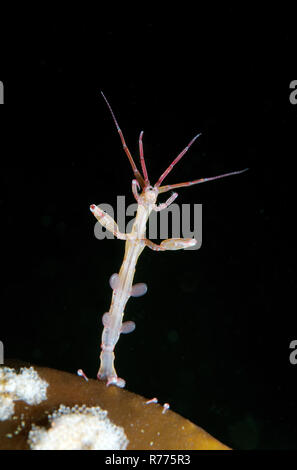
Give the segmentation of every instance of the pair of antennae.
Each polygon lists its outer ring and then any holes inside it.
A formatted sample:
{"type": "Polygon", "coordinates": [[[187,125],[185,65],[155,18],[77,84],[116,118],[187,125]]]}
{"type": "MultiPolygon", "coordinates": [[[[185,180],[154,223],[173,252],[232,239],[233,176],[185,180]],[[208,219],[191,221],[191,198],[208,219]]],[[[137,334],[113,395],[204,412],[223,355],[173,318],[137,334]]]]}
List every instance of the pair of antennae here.
{"type": "MultiPolygon", "coordinates": [[[[225,177],[242,173],[248,170],[248,168],[208,178],[202,178],[191,181],[172,185],[160,186],[163,181],[177,163],[186,153],[192,145],[201,134],[199,132],[173,161],[160,177],[155,186],[160,194],[167,191],[181,187],[185,187],[225,177]]],[[[143,176],[141,174],[137,168],[132,156],[127,146],[122,132],[118,124],[110,104],[102,91],[100,91],[109,109],[116,126],[118,132],[120,136],[123,148],[129,160],[136,179],[142,188],[143,190],[150,185],[144,157],[143,144],[142,140],[143,136],[143,131],[141,131],[139,138],[139,148],[140,160],[143,176]]]]}

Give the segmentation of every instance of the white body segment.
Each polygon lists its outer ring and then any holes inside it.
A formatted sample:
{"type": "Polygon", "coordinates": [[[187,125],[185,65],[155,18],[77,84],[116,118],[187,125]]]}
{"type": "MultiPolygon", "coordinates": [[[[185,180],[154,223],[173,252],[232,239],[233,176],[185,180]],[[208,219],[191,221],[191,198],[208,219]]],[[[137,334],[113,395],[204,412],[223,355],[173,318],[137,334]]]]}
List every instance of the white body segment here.
{"type": "MultiPolygon", "coordinates": [[[[146,245],[153,249],[158,251],[182,249],[191,246],[196,243],[196,239],[172,239],[164,240],[161,245],[157,245],[146,239],[146,225],[151,212],[159,208],[156,206],[157,192],[154,188],[148,187],[141,195],[137,194],[138,206],[136,217],[132,229],[131,233],[127,234],[120,233],[116,224],[106,213],[96,206],[91,206],[91,210],[97,219],[104,227],[112,232],[121,239],[126,239],[124,259],[118,276],[112,275],[110,281],[113,291],[110,309],[104,316],[103,322],[104,326],[101,343],[100,367],[97,375],[99,379],[107,381],[107,385],[114,384],[120,387],[125,387],[125,381],[117,376],[114,365],[114,349],[121,333],[125,333],[133,331],[133,322],[127,322],[123,324],[124,309],[129,298],[133,293],[133,281],[137,262],[139,257],[146,245]]],[[[136,296],[142,295],[146,292],[145,285],[136,284],[134,291],[136,296]]]]}
{"type": "Polygon", "coordinates": [[[137,262],[138,258],[145,246],[144,240],[146,227],[146,222],[149,216],[148,212],[143,206],[139,206],[135,222],[131,233],[126,242],[124,259],[119,273],[119,277],[117,283],[117,288],[113,290],[112,299],[108,317],[108,322],[103,331],[101,347],[102,351],[100,357],[101,363],[98,375],[99,379],[107,380],[109,384],[113,383],[119,386],[124,386],[125,382],[118,378],[114,366],[114,348],[120,336],[125,306],[131,294],[132,286],[137,262]]]}

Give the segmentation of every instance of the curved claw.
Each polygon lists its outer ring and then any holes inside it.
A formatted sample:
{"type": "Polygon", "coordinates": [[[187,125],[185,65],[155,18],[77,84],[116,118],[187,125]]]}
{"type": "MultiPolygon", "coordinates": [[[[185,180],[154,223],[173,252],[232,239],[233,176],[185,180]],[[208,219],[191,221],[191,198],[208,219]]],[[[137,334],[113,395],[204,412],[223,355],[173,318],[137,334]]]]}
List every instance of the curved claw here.
{"type": "Polygon", "coordinates": [[[156,211],[160,211],[167,208],[177,197],[178,195],[175,191],[170,198],[164,203],[158,204],[160,205],[155,205],[154,210],[156,211]]]}
{"type": "Polygon", "coordinates": [[[93,203],[90,207],[91,211],[99,222],[104,227],[109,231],[114,234],[114,236],[120,239],[125,240],[127,239],[127,235],[120,232],[117,224],[113,219],[108,213],[104,211],[94,204],[93,203]]]}

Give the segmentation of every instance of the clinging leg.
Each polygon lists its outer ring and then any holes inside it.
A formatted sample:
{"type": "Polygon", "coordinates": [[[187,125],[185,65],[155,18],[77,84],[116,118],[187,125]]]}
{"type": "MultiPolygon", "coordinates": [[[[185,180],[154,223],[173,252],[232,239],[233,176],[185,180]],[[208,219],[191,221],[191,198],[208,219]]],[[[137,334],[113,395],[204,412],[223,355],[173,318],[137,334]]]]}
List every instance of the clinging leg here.
{"type": "Polygon", "coordinates": [[[160,245],[156,244],[151,241],[147,239],[145,239],[145,244],[150,248],[155,251],[175,250],[184,249],[191,247],[197,244],[197,240],[193,238],[170,238],[172,239],[167,239],[162,241],[160,245]]]}
{"type": "Polygon", "coordinates": [[[172,239],[167,239],[161,242],[161,247],[166,250],[174,250],[185,249],[196,245],[197,244],[197,240],[193,238],[170,238],[172,239]]]}
{"type": "Polygon", "coordinates": [[[149,247],[151,249],[155,251],[163,251],[166,249],[163,247],[161,247],[161,245],[156,244],[150,240],[149,239],[145,239],[144,241],[145,245],[149,247]]]}

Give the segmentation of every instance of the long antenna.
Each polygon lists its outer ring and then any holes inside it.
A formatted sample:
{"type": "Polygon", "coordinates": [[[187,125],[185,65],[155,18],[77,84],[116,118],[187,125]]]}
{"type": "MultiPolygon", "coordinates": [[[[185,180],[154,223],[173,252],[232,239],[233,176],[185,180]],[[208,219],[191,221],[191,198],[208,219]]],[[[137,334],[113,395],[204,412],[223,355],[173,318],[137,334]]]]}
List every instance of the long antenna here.
{"type": "Polygon", "coordinates": [[[131,154],[127,146],[122,132],[115,117],[114,113],[107,99],[102,91],[101,90],[101,95],[102,95],[109,109],[115,124],[118,132],[120,136],[123,147],[124,150],[129,160],[132,167],[132,169],[137,180],[143,189],[145,185],[144,180],[141,174],[138,170],[131,154]]]}
{"type": "Polygon", "coordinates": [[[200,133],[196,135],[185,148],[173,161],[161,176],[155,185],[155,187],[159,187],[162,182],[165,178],[170,172],[173,168],[178,162],[186,153],[191,146],[195,141],[201,134],[202,133],[200,133]]]}
{"type": "Polygon", "coordinates": [[[213,177],[203,178],[197,180],[181,183],[170,185],[163,186],[159,187],[159,193],[163,193],[168,191],[174,189],[181,187],[187,187],[193,185],[202,183],[230,176],[240,174],[250,169],[248,168],[242,170],[231,172],[216,176],[213,177]]]}

